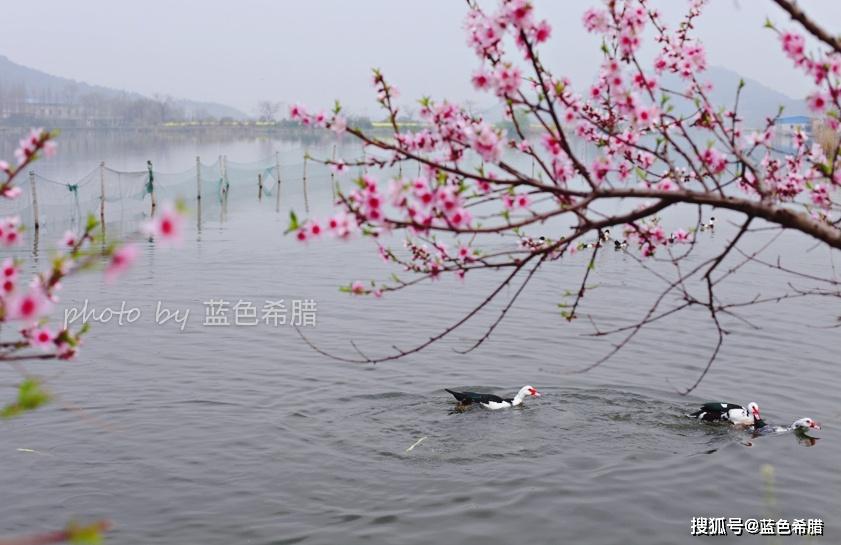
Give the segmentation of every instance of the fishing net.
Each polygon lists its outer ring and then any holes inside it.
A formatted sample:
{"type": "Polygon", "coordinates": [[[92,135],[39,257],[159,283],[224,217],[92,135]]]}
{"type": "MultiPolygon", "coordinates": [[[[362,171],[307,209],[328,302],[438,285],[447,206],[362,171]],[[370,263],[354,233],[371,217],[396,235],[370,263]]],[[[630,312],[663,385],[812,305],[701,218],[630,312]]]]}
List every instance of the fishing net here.
{"type": "Polygon", "coordinates": [[[153,194],[157,204],[182,199],[191,208],[201,208],[201,213],[208,217],[234,203],[246,200],[259,201],[262,206],[272,206],[279,212],[294,208],[302,213],[327,210],[335,201],[335,183],[348,184],[348,176],[338,180],[327,165],[302,157],[299,148],[296,155],[278,153],[265,159],[251,162],[235,162],[221,156],[209,164],[198,159],[192,167],[179,172],[158,172],[152,164],[134,171],[117,171],[104,164],[96,166],[83,176],[75,180],[48,178],[35,172],[20,176],[15,182],[23,191],[16,200],[0,199],[0,216],[19,216],[24,226],[33,227],[37,221],[39,229],[70,228],[83,224],[89,214],[104,218],[106,225],[136,221],[150,214],[153,194]]]}

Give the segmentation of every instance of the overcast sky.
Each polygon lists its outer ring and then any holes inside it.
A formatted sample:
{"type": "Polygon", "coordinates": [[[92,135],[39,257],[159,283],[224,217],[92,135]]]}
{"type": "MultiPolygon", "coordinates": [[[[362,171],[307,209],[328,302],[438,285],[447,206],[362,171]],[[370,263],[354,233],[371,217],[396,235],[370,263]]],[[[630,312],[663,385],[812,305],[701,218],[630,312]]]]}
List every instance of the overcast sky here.
{"type": "MultiPolygon", "coordinates": [[[[150,0],[134,1],[96,0],[40,0],[36,2],[3,2],[0,53],[19,63],[57,75],[150,95],[156,93],[231,104],[250,114],[261,99],[329,106],[336,97],[352,110],[371,113],[376,109],[370,84],[370,67],[380,67],[400,89],[405,102],[424,95],[489,104],[488,97],[474,94],[468,80],[477,60],[465,45],[462,23],[466,8],[461,0],[150,0]]],[[[773,31],[762,28],[765,18],[790,27],[787,16],[768,0],[712,0],[697,29],[707,48],[709,64],[724,66],[797,98],[809,91],[809,85],[783,57],[773,31]]],[[[553,26],[553,35],[544,55],[556,72],[589,84],[599,61],[598,41],[581,29],[581,15],[588,6],[601,5],[598,0],[535,0],[538,15],[545,16],[553,26]]],[[[841,33],[841,0],[801,0],[800,4],[829,30],[841,33]]],[[[673,21],[687,3],[677,0],[651,0],[673,21]]]]}

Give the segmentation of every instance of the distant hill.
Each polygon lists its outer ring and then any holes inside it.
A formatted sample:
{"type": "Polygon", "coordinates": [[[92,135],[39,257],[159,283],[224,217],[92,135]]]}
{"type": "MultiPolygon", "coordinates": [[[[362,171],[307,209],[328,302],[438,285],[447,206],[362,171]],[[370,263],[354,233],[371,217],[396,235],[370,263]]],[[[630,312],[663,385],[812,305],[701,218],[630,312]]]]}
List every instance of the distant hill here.
{"type": "Polygon", "coordinates": [[[52,75],[45,72],[18,64],[0,54],[0,100],[25,92],[25,100],[32,102],[62,104],[73,104],[82,103],[84,97],[97,96],[105,99],[125,101],[158,100],[166,102],[182,110],[186,117],[202,116],[206,117],[244,119],[249,117],[240,110],[223,104],[168,97],[148,97],[136,92],[121,90],[52,75]]]}
{"type": "MultiPolygon", "coordinates": [[[[713,88],[709,96],[712,103],[718,106],[732,108],[740,79],[744,79],[745,85],[741,93],[738,112],[747,127],[756,128],[764,124],[766,118],[775,116],[778,112],[780,106],[784,107],[784,116],[809,115],[805,100],[792,98],[757,81],[749,78],[743,78],[737,73],[722,67],[712,66],[704,73],[703,80],[712,83],[713,88]]],[[[663,81],[668,86],[669,81],[677,82],[677,76],[670,76],[663,81]]]]}
{"type": "MultiPolygon", "coordinates": [[[[748,78],[742,78],[736,73],[728,69],[714,66],[709,68],[704,74],[703,80],[712,83],[713,87],[710,98],[713,104],[729,108],[733,106],[737,87],[740,79],[744,79],[745,83],[740,99],[739,113],[748,128],[755,128],[763,125],[766,118],[776,115],[780,106],[784,107],[784,116],[808,115],[808,111],[804,100],[791,98],[755,80],[748,78]]],[[[494,123],[501,123],[504,119],[504,107],[498,104],[478,111],[484,118],[494,123]]],[[[668,75],[661,80],[662,85],[667,88],[678,89],[681,84],[677,75],[668,75]]],[[[688,113],[691,106],[684,101],[674,100],[676,107],[683,102],[687,107],[679,113],[688,113]]]]}

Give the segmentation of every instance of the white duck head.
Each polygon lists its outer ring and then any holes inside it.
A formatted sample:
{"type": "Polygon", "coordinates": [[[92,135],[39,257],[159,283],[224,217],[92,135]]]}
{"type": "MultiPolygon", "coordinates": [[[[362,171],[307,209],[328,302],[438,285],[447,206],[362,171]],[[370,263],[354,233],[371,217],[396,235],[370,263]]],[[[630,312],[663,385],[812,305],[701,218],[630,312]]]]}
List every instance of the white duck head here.
{"type": "Polygon", "coordinates": [[[802,431],[807,431],[811,429],[815,429],[820,430],[821,428],[820,423],[816,421],[811,418],[805,417],[807,418],[802,418],[794,422],[791,426],[792,429],[802,431]]]}
{"type": "Polygon", "coordinates": [[[534,387],[530,385],[526,385],[521,388],[514,398],[513,405],[520,405],[526,397],[541,397],[541,395],[534,387]]]}
{"type": "Polygon", "coordinates": [[[742,408],[736,409],[731,409],[728,413],[728,417],[732,424],[739,426],[755,426],[760,425],[761,420],[759,407],[757,403],[751,402],[746,410],[742,408]]]}
{"type": "Polygon", "coordinates": [[[751,402],[748,406],[748,414],[755,422],[761,420],[759,405],[755,402],[751,402]]]}

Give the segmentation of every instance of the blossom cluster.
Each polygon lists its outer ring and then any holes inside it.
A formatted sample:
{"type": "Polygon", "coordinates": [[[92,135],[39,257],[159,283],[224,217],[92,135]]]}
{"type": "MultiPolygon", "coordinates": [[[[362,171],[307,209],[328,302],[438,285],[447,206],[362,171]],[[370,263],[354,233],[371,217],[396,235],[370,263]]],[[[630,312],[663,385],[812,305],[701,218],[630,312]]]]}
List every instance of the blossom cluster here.
{"type": "Polygon", "coordinates": [[[0,185],[0,198],[17,199],[22,193],[20,187],[13,185],[12,181],[24,168],[42,154],[47,157],[55,155],[57,147],[54,138],[54,134],[39,128],[31,130],[27,137],[21,139],[14,153],[17,162],[17,166],[12,166],[6,161],[0,159],[0,172],[6,177],[0,185]]]}
{"type": "MultiPolygon", "coordinates": [[[[832,193],[841,181],[841,169],[836,168],[837,149],[831,154],[800,131],[792,133],[793,153],[782,157],[774,147],[776,118],[769,118],[764,126],[746,130],[735,104],[722,108],[710,101],[712,86],[703,79],[707,67],[706,48],[692,34],[706,2],[693,0],[674,30],[646,0],[611,0],[583,12],[582,25],[602,41],[603,58],[595,81],[579,91],[568,78],[553,75],[541,60],[541,45],[552,35],[549,23],[538,18],[529,0],[501,0],[492,12],[472,3],[464,25],[468,44],[480,61],[470,78],[474,88],[493,94],[506,112],[507,127],[501,127],[452,102],[421,99],[422,128],[405,132],[398,124],[397,89],[377,70],[372,78],[377,98],[394,130],[387,141],[346,126],[336,107],[332,117],[292,106],[289,117],[302,123],[350,133],[366,145],[389,153],[390,159],[357,163],[364,167],[382,167],[410,161],[420,165],[416,177],[382,176],[367,171],[350,191],[339,195],[340,213],[327,220],[310,219],[290,225],[299,240],[308,241],[326,232],[343,239],[357,232],[373,237],[399,230],[408,237],[403,253],[379,246],[382,257],[433,280],[449,270],[462,277],[476,262],[482,235],[513,235],[521,241],[516,250],[501,253],[517,267],[525,254],[547,254],[551,259],[602,243],[584,238],[595,230],[593,204],[603,199],[630,199],[631,219],[615,220],[626,239],[617,245],[632,243],[645,258],[676,244],[695,243],[697,225],[686,225],[668,232],[657,218],[657,203],[704,203],[711,195],[809,211],[817,221],[827,222],[838,209],[832,193]],[[576,225],[564,236],[542,237],[539,245],[523,231],[565,214],[576,219],[576,225]],[[472,260],[442,249],[440,234],[450,235],[472,260]],[[573,138],[589,147],[588,155],[574,152],[573,138]],[[531,175],[514,165],[525,160],[533,165],[531,175]],[[678,79],[672,89],[660,85],[664,78],[678,79]],[[649,57],[642,54],[647,39],[655,52],[649,57]],[[517,58],[510,56],[509,42],[521,53],[517,58]]],[[[832,52],[809,54],[803,36],[792,32],[779,33],[784,53],[813,79],[818,88],[809,98],[810,107],[837,133],[841,116],[841,56],[832,52]]],[[[380,295],[384,289],[359,282],[349,284],[349,293],[380,295]]],[[[348,170],[344,159],[327,161],[338,175],[348,170]]],[[[500,262],[481,262],[484,266],[501,267],[500,262]]]]}

